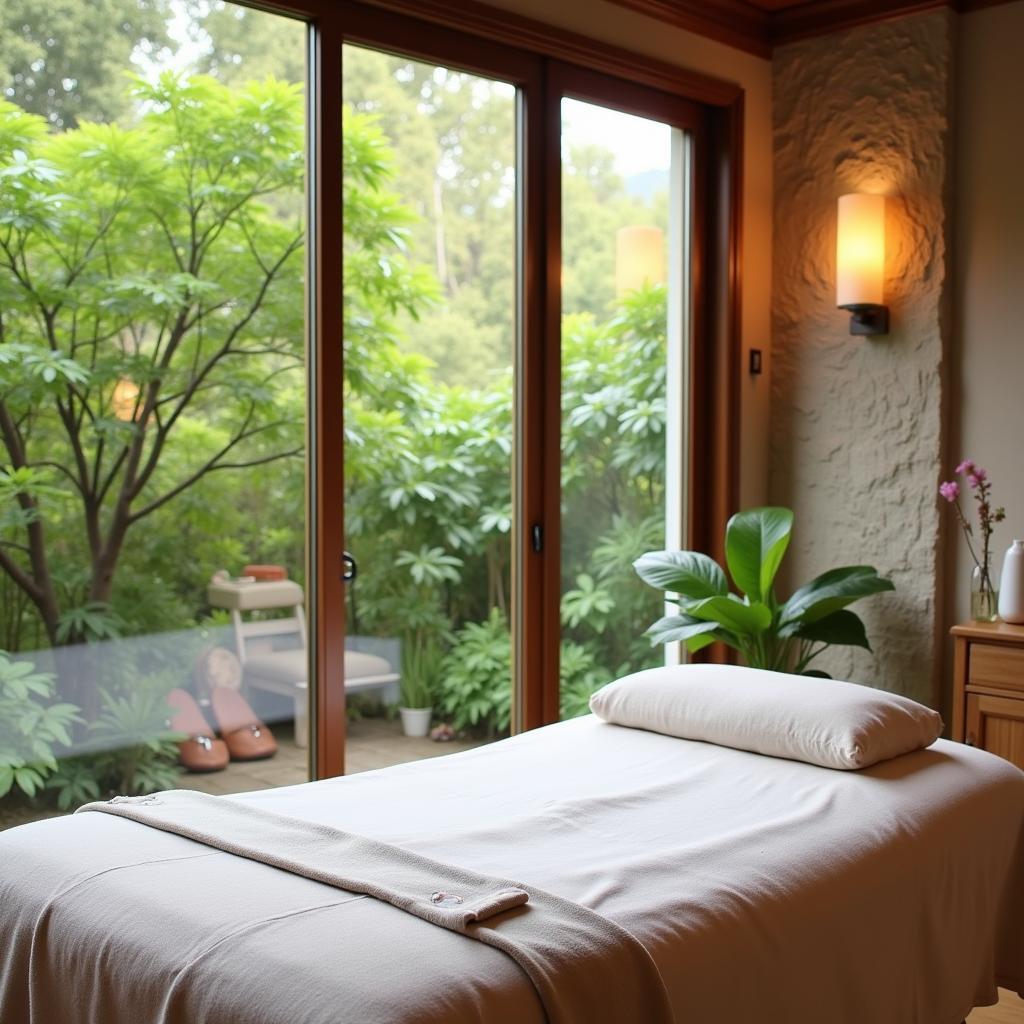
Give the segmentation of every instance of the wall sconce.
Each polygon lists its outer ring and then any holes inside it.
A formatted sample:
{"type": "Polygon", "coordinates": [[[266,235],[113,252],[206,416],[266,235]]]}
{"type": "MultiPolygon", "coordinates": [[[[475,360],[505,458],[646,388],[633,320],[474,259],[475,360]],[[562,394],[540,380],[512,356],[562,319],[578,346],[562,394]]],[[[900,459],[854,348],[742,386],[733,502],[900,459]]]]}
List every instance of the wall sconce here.
{"type": "Polygon", "coordinates": [[[615,282],[616,296],[620,298],[629,292],[637,290],[648,284],[663,284],[666,278],[664,234],[658,227],[637,225],[618,229],[616,236],[615,282]]]}
{"type": "Polygon", "coordinates": [[[837,306],[851,312],[850,331],[851,335],[883,335],[889,332],[889,309],[883,303],[883,290],[885,247],[885,200],[883,195],[849,194],[839,197],[837,227],[837,306]]]}

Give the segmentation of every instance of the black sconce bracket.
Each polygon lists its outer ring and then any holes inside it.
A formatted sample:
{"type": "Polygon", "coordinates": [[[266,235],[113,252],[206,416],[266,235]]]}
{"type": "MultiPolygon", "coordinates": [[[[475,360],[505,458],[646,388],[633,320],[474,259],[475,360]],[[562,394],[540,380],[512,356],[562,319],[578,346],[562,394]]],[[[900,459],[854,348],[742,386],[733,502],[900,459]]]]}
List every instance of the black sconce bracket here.
{"type": "Polygon", "coordinates": [[[887,306],[874,304],[850,304],[838,307],[849,311],[851,315],[850,324],[850,335],[884,335],[889,333],[889,310],[887,306]]]}

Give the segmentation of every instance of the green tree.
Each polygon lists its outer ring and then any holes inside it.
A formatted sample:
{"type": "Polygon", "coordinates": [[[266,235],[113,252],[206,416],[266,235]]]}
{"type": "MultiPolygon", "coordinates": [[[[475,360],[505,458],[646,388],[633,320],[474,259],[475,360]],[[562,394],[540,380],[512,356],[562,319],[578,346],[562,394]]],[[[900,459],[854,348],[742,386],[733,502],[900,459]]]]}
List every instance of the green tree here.
{"type": "Polygon", "coordinates": [[[283,382],[298,375],[302,364],[302,223],[270,217],[265,202],[277,194],[301,191],[304,166],[301,97],[295,87],[269,81],[232,92],[207,77],[183,81],[165,74],[156,85],[137,84],[135,95],[150,108],[135,129],[85,124],[72,132],[47,136],[43,120],[6,103],[0,106],[0,432],[8,463],[0,567],[34,605],[50,644],[88,639],[110,598],[128,533],[211,474],[263,464],[302,451],[300,403],[280,403],[283,382]]]}
{"type": "Polygon", "coordinates": [[[433,360],[437,379],[449,383],[471,384],[479,381],[481,370],[500,371],[512,364],[515,299],[515,107],[512,87],[472,75],[356,47],[346,47],[343,71],[345,95],[355,111],[374,115],[396,158],[390,187],[416,219],[407,236],[411,260],[432,267],[445,301],[424,323],[404,322],[405,346],[433,360]]]}
{"type": "Polygon", "coordinates": [[[182,0],[182,6],[188,16],[184,29],[197,52],[191,71],[212,75],[226,85],[241,85],[268,77],[295,84],[304,84],[306,77],[306,25],[302,20],[256,10],[224,0],[182,0]]]}
{"type": "Polygon", "coordinates": [[[25,110],[43,116],[52,128],[71,129],[83,121],[113,122],[130,109],[130,99],[125,88],[124,75],[134,53],[141,52],[153,59],[168,47],[167,22],[172,12],[171,0],[139,0],[130,4],[122,0],[54,0],[42,6],[35,0],[5,0],[0,9],[0,95],[25,110]]]}

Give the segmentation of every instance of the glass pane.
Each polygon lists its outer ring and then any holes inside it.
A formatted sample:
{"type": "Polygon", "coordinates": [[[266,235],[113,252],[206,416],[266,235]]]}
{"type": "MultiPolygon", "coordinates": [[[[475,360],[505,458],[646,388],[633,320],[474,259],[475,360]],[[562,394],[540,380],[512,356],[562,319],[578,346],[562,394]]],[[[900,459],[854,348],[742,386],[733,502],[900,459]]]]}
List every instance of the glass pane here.
{"type": "Polygon", "coordinates": [[[663,598],[637,578],[631,564],[644,551],[661,548],[681,535],[681,367],[683,134],[670,126],[573,99],[562,99],[562,484],[561,717],[584,714],[593,689],[622,674],[664,663],[665,654],[642,634],[663,612],[663,598]]]}
{"type": "Polygon", "coordinates": [[[512,85],[354,46],[343,54],[345,110],[345,545],[358,562],[358,577],[348,588],[345,672],[349,717],[345,770],[353,772],[447,752],[508,734],[511,695],[510,572],[513,359],[516,325],[516,95],[512,85]]]}
{"type": "MultiPolygon", "coordinates": [[[[224,3],[188,6],[113,2],[100,20],[88,0],[18,14],[18,48],[5,50],[0,107],[0,516],[0,826],[68,810],[89,799],[178,787],[230,793],[305,780],[306,755],[293,734],[294,709],[304,710],[304,640],[299,625],[304,570],[304,321],[305,27],[302,23],[224,3]],[[299,666],[274,693],[256,683],[255,658],[291,645],[299,666]],[[289,576],[289,583],[239,582],[266,573],[289,576]],[[237,624],[260,619],[243,638],[237,624]],[[268,619],[293,618],[292,630],[268,619]]],[[[14,31],[0,12],[0,33],[14,31]]]]}

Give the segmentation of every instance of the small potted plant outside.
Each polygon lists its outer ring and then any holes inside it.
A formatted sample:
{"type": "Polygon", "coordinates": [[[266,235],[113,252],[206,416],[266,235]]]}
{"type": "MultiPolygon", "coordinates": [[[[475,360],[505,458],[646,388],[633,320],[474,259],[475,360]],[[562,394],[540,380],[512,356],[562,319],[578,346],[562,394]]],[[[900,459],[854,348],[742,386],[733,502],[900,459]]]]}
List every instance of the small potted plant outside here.
{"type": "Polygon", "coordinates": [[[443,653],[439,644],[435,639],[415,636],[408,637],[402,646],[399,712],[405,736],[416,738],[427,737],[429,730],[433,708],[434,686],[443,653]]]}

